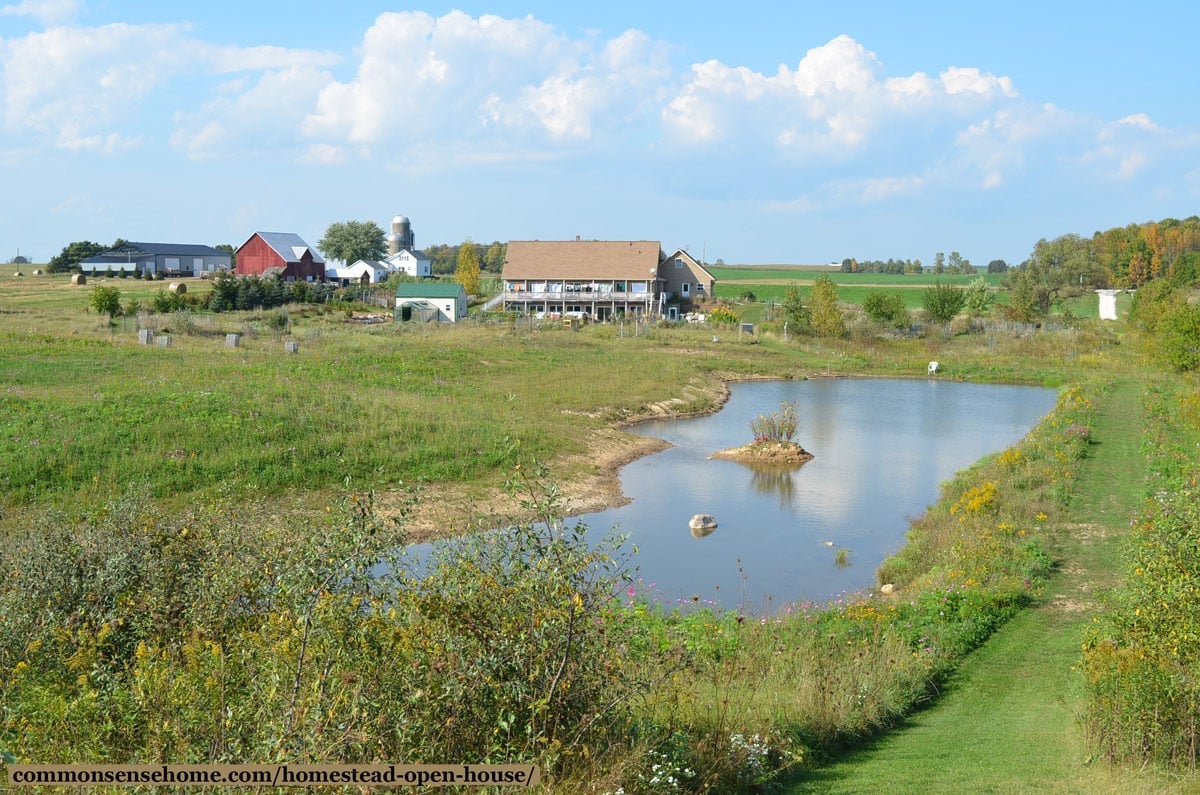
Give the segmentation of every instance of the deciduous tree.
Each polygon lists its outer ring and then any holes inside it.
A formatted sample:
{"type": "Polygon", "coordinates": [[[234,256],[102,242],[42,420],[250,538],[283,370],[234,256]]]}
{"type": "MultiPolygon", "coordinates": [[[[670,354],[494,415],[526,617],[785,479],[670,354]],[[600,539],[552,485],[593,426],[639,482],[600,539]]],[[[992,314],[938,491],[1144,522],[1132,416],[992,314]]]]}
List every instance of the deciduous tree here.
{"type": "Polygon", "coordinates": [[[923,297],[923,306],[930,320],[936,323],[948,323],[961,311],[966,299],[966,291],[952,286],[939,283],[925,290],[923,297]]]}
{"type": "Polygon", "coordinates": [[[480,282],[480,268],[478,255],[473,241],[467,240],[460,246],[454,276],[454,280],[462,285],[468,296],[479,294],[480,282]]]}
{"type": "Polygon", "coordinates": [[[346,221],[333,223],[327,229],[325,235],[317,244],[318,249],[327,257],[343,261],[349,264],[361,259],[370,261],[382,258],[386,252],[385,233],[375,222],[346,221]]]}
{"type": "Polygon", "coordinates": [[[810,297],[808,308],[810,313],[812,329],[816,335],[824,337],[835,337],[844,335],[846,330],[844,320],[837,303],[837,289],[835,283],[826,275],[822,275],[814,283],[810,297]]]}
{"type": "Polygon", "coordinates": [[[121,295],[115,287],[99,286],[93,289],[90,298],[90,305],[97,314],[108,315],[110,325],[114,320],[121,308],[120,303],[121,295]]]}

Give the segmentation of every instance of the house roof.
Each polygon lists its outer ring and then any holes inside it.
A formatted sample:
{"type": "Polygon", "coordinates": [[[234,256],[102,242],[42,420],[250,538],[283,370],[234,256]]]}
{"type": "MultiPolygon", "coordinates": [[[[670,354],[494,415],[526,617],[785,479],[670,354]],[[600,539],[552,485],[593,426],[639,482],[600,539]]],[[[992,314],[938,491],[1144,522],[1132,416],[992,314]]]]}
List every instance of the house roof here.
{"type": "Polygon", "coordinates": [[[504,279],[552,278],[557,279],[606,279],[645,280],[656,276],[661,254],[660,241],[577,241],[509,241],[502,273],[504,279]]]}
{"type": "Polygon", "coordinates": [[[369,261],[360,259],[349,265],[341,261],[328,261],[326,272],[328,274],[336,274],[340,279],[343,275],[360,274],[369,270],[377,274],[390,272],[385,263],[378,261],[369,261]]]}
{"type": "Polygon", "coordinates": [[[264,232],[258,231],[253,234],[239,247],[239,251],[256,235],[269,245],[286,263],[300,262],[306,250],[312,253],[312,261],[316,264],[325,264],[324,260],[318,252],[307,244],[299,235],[292,233],[264,232]]]}
{"type": "Polygon", "coordinates": [[[403,255],[407,254],[419,261],[430,261],[428,257],[420,252],[409,248],[403,248],[395,254],[389,256],[383,261],[391,263],[402,258],[403,255]]]}
{"type": "Polygon", "coordinates": [[[396,296],[400,298],[457,298],[461,295],[465,295],[465,291],[461,284],[445,282],[439,283],[402,283],[397,285],[396,296]]]}

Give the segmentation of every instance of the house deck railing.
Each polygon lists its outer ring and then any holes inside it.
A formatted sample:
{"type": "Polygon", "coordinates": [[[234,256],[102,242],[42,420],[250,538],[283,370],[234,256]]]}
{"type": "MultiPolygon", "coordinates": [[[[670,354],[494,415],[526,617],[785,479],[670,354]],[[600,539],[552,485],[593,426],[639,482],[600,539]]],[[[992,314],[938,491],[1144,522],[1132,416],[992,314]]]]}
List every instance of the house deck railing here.
{"type": "Polygon", "coordinates": [[[610,301],[631,302],[654,302],[658,300],[658,295],[647,292],[638,293],[625,291],[582,290],[576,291],[561,290],[553,291],[505,291],[503,299],[507,302],[527,302],[534,301],[538,302],[553,301],[582,302],[597,301],[606,302],[610,301]]]}

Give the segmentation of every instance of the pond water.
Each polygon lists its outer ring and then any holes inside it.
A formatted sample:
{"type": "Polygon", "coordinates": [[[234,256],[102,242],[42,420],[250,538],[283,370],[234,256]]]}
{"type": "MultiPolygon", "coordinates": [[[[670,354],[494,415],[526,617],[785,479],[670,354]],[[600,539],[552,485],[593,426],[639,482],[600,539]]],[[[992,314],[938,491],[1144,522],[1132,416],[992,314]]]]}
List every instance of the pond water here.
{"type": "Polygon", "coordinates": [[[698,597],[725,607],[767,612],[785,602],[825,602],[874,584],[875,571],[885,557],[903,546],[908,523],[937,499],[940,484],[962,468],[1019,440],[1056,405],[1056,390],[1036,387],[970,384],[932,380],[824,379],[731,384],[731,398],[720,412],[704,417],[639,424],[630,431],[667,440],[674,447],[628,464],[619,474],[623,491],[632,501],[626,506],[579,517],[597,537],[614,527],[639,548],[633,562],[652,598],[665,602],[698,597]],[[800,422],[796,440],[816,457],[796,470],[758,470],[742,463],[707,458],[714,452],[750,442],[749,421],[758,414],[778,410],[782,401],[794,402],[800,422]],[[713,514],[719,525],[710,535],[695,537],[687,523],[695,513],[713,514]]]}

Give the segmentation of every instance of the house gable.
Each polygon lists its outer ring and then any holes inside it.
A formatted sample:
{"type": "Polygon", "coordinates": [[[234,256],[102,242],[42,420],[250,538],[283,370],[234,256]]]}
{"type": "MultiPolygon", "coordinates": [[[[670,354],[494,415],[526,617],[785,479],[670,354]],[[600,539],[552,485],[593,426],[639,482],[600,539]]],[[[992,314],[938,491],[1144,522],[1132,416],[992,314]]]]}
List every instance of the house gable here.
{"type": "Polygon", "coordinates": [[[659,267],[659,272],[664,284],[664,289],[673,298],[685,303],[699,302],[712,297],[716,279],[699,262],[684,250],[678,249],[670,255],[664,258],[659,267]]]}

